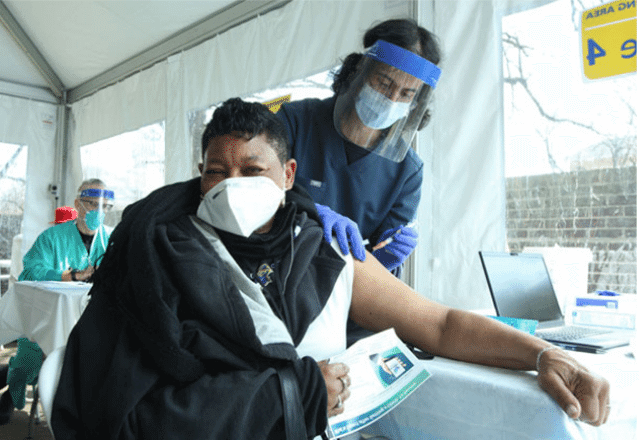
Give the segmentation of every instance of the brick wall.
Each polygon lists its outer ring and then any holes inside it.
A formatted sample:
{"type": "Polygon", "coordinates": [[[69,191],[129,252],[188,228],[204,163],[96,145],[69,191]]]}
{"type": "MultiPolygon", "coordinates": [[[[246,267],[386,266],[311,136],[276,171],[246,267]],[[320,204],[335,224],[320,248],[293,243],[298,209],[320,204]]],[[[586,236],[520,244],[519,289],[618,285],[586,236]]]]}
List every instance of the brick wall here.
{"type": "Polygon", "coordinates": [[[627,293],[636,293],[637,283],[637,246],[636,237],[637,231],[636,208],[637,186],[637,171],[634,167],[614,168],[512,178],[507,179],[507,225],[509,250],[517,253],[527,246],[587,247],[593,251],[593,261],[589,266],[588,291],[604,289],[627,293]]]}

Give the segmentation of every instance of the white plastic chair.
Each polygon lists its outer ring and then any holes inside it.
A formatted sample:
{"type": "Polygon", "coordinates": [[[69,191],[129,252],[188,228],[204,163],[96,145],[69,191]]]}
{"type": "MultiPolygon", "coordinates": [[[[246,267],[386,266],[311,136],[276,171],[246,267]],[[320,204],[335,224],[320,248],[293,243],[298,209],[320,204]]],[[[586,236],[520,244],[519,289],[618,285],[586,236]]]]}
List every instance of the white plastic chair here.
{"type": "Polygon", "coordinates": [[[47,424],[53,436],[53,431],[51,425],[51,419],[53,403],[59,380],[62,368],[65,350],[66,347],[59,347],[47,356],[43,363],[39,374],[38,383],[38,391],[41,404],[43,408],[47,424]]]}

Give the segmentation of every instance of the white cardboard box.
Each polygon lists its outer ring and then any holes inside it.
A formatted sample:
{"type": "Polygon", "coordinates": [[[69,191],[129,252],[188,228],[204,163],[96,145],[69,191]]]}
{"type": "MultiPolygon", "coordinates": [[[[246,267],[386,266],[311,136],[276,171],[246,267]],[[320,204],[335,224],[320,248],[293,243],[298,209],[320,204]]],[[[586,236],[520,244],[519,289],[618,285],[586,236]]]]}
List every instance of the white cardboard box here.
{"type": "Polygon", "coordinates": [[[588,271],[589,263],[594,259],[591,250],[587,248],[572,248],[555,246],[553,247],[525,247],[522,252],[531,253],[538,253],[543,255],[559,305],[564,315],[569,315],[575,303],[574,299],[578,296],[587,294],[588,290],[588,271]]]}
{"type": "Polygon", "coordinates": [[[578,325],[590,325],[619,328],[631,330],[635,329],[636,314],[621,312],[614,309],[607,309],[602,307],[587,306],[583,307],[577,307],[572,312],[572,323],[578,325]]]}

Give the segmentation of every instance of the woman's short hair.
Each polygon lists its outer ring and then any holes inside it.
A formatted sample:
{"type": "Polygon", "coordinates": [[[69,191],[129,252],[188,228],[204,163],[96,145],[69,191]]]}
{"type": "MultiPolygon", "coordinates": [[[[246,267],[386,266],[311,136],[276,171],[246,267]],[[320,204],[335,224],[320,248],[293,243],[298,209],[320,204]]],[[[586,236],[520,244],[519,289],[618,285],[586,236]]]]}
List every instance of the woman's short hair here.
{"type": "Polygon", "coordinates": [[[203,158],[211,139],[228,134],[235,135],[239,133],[248,140],[260,135],[264,134],[268,142],[275,151],[282,164],[288,160],[288,140],[283,123],[265,105],[255,102],[246,102],[239,98],[231,98],[218,107],[214,112],[211,121],[207,124],[202,137],[202,154],[203,158]]]}

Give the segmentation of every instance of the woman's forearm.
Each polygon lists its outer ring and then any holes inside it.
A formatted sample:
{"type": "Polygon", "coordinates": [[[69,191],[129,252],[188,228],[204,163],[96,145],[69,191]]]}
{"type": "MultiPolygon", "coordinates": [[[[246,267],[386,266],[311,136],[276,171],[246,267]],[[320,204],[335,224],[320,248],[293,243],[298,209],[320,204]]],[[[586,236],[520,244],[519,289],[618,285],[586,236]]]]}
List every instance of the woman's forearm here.
{"type": "Polygon", "coordinates": [[[537,356],[543,349],[551,344],[533,336],[487,317],[463,310],[450,309],[447,313],[444,327],[437,345],[434,349],[434,354],[465,361],[513,369],[535,370],[537,356]]]}
{"type": "Polygon", "coordinates": [[[379,331],[393,327],[400,338],[436,355],[469,362],[515,369],[535,369],[536,359],[541,350],[551,344],[490,318],[471,312],[451,308],[426,299],[390,274],[369,255],[364,263],[354,262],[354,288],[350,316],[357,323],[368,330],[379,331]]]}

